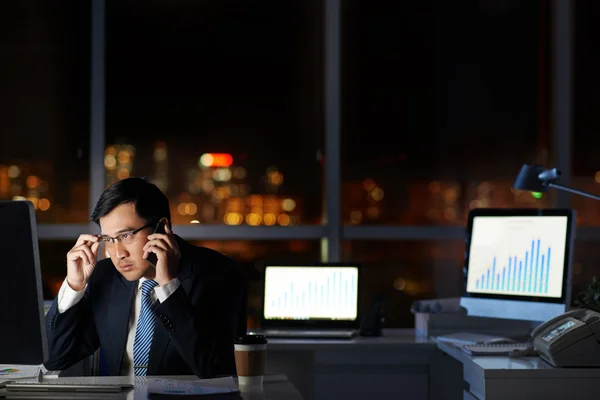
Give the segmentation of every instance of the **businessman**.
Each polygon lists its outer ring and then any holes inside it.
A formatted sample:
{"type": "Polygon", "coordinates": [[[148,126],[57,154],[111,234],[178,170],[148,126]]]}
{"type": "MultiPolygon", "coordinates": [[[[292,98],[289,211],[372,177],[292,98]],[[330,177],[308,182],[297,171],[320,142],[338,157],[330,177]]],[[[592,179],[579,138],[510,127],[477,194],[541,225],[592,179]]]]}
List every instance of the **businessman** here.
{"type": "Polygon", "coordinates": [[[108,187],[99,198],[91,219],[100,226],[101,235],[82,234],[67,255],[67,276],[46,317],[50,354],[45,366],[50,370],[63,370],[102,348],[109,375],[196,375],[201,378],[235,374],[233,343],[235,336],[246,332],[246,280],[238,265],[231,259],[211,249],[191,245],[172,232],[168,199],[155,185],[142,178],[127,178],[108,187]],[[99,250],[105,251],[110,257],[96,262],[99,250]]]}

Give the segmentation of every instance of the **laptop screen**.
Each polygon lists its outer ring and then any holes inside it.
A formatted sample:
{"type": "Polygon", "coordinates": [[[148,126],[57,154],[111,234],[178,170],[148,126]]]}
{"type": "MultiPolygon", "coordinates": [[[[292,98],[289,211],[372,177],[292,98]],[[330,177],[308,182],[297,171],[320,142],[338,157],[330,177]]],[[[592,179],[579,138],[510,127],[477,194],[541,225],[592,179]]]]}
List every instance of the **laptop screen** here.
{"type": "Polygon", "coordinates": [[[264,320],[286,320],[297,321],[302,320],[353,321],[357,320],[358,306],[358,266],[328,265],[321,265],[317,266],[267,266],[265,270],[265,282],[263,316],[264,320]]]}

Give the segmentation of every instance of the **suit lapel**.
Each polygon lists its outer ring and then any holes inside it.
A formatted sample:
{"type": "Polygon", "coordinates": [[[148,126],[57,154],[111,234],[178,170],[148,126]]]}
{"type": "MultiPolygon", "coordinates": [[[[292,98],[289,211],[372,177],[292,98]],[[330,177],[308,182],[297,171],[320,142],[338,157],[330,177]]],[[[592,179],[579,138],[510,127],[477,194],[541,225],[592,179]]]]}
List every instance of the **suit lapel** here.
{"type": "MultiPolygon", "coordinates": [[[[160,372],[160,367],[163,363],[166,351],[171,341],[170,335],[157,316],[153,336],[149,357],[149,364],[147,372],[147,375],[155,375],[164,374],[164,371],[160,372]]],[[[181,286],[186,293],[189,293],[192,281],[190,277],[192,269],[191,260],[189,257],[189,252],[186,251],[188,244],[177,236],[176,237],[182,255],[178,273],[178,277],[181,286]]]]}
{"type": "Polygon", "coordinates": [[[110,330],[113,336],[112,343],[115,344],[116,365],[113,365],[114,370],[119,372],[123,361],[127,339],[129,332],[129,324],[135,291],[138,281],[130,282],[118,273],[118,278],[112,288],[112,294],[111,303],[115,305],[109,311],[111,317],[109,318],[110,330]]]}

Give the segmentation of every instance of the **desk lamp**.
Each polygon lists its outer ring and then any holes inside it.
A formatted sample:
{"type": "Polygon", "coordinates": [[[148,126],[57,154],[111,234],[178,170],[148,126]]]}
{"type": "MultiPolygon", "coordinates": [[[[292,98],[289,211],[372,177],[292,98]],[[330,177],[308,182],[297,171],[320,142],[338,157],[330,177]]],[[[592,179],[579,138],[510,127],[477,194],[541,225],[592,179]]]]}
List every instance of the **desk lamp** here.
{"type": "Polygon", "coordinates": [[[561,173],[557,168],[547,169],[540,165],[529,165],[525,164],[522,167],[513,185],[515,189],[533,192],[547,192],[548,188],[553,188],[576,194],[597,200],[600,200],[600,196],[598,196],[582,191],[564,186],[556,183],[561,173]]]}

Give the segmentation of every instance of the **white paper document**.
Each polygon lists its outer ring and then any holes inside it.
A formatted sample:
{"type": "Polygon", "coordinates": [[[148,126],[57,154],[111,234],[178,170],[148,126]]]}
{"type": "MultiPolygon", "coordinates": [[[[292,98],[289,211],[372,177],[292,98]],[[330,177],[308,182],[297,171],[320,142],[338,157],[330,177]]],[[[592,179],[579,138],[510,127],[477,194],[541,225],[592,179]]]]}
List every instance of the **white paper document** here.
{"type": "Polygon", "coordinates": [[[209,395],[214,394],[239,392],[239,390],[235,384],[234,380],[230,378],[231,381],[224,382],[221,378],[213,381],[220,381],[215,385],[209,383],[211,379],[206,382],[198,381],[189,381],[172,379],[154,378],[147,378],[147,389],[148,393],[172,395],[209,395]]]}
{"type": "Polygon", "coordinates": [[[40,366],[24,365],[16,365],[0,364],[0,381],[20,380],[25,379],[39,379],[39,377],[41,370],[40,366]]]}

